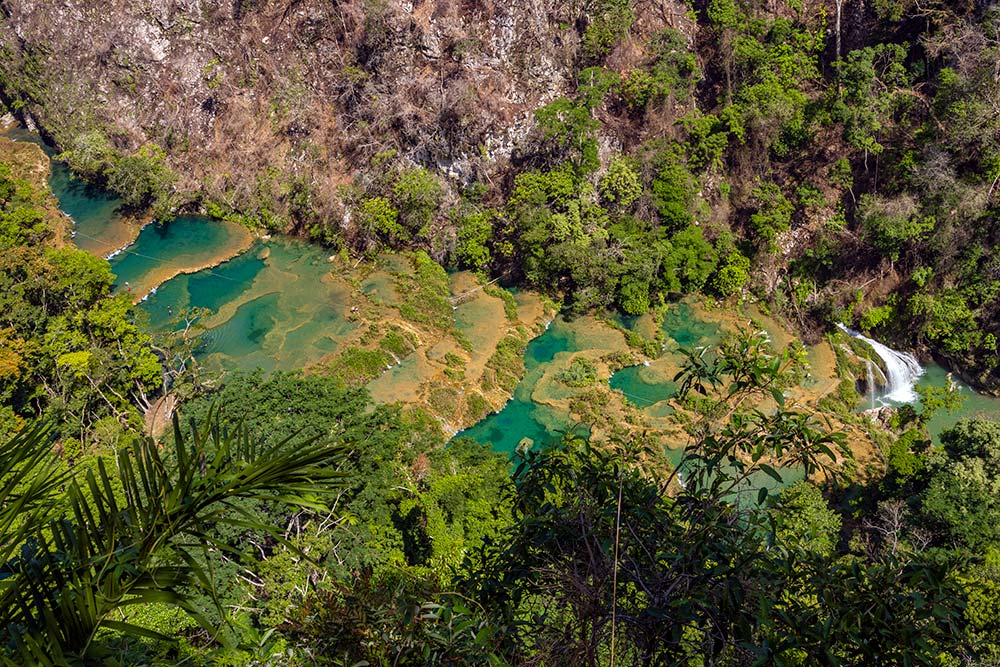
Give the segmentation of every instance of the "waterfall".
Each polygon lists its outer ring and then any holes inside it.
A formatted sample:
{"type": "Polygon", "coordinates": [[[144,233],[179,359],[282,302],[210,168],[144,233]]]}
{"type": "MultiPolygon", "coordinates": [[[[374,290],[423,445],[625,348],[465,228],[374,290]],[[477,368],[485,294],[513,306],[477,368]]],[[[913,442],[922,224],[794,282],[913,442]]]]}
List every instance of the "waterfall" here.
{"type": "Polygon", "coordinates": [[[880,343],[846,327],[838,322],[838,327],[850,335],[868,344],[883,361],[887,383],[886,393],[880,398],[880,402],[910,403],[918,399],[914,389],[917,379],[923,374],[924,370],[916,359],[909,353],[896,351],[880,343]]]}
{"type": "Polygon", "coordinates": [[[866,360],[867,384],[867,390],[870,396],[871,403],[870,408],[875,409],[875,397],[876,389],[874,377],[873,366],[871,360],[866,360]]]}

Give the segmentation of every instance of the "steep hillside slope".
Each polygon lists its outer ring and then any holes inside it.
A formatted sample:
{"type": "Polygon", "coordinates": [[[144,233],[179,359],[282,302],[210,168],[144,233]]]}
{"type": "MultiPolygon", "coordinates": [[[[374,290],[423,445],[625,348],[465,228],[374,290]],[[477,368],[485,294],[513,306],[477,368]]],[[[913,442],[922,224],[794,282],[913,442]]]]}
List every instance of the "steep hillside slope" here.
{"type": "Polygon", "coordinates": [[[1000,239],[996,221],[1000,148],[995,67],[1000,14],[991,5],[913,0],[601,0],[494,2],[371,0],[240,0],[222,5],[194,0],[131,2],[7,0],[0,2],[0,88],[9,107],[48,133],[77,172],[107,184],[134,207],[151,206],[158,216],[189,208],[370,253],[386,248],[421,248],[443,264],[482,270],[562,293],[576,311],[607,306],[642,313],[680,291],[761,299],[812,339],[841,319],[948,363],[981,387],[997,385],[1000,273],[991,258],[1000,239]]]}
{"type": "Polygon", "coordinates": [[[576,4],[541,0],[511,3],[320,1],[210,3],[197,0],[152,2],[75,0],[65,3],[5,2],[2,28],[4,81],[10,97],[85,168],[107,148],[127,154],[154,143],[165,151],[165,162],[176,175],[176,203],[199,195],[242,212],[322,216],[340,213],[337,191],[371,156],[389,150],[466,181],[496,173],[531,127],[532,110],[571,88],[580,39],[572,26],[582,16],[576,4]]]}

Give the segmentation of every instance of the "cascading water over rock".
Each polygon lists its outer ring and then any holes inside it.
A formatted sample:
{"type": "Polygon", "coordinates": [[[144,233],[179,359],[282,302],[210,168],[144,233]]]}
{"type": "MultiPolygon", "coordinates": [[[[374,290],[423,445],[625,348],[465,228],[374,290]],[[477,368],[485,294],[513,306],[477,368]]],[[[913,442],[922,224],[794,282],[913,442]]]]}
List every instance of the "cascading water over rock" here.
{"type": "Polygon", "coordinates": [[[873,349],[883,362],[887,384],[885,392],[878,400],[885,405],[887,402],[902,403],[914,402],[917,398],[914,388],[918,378],[924,373],[924,369],[911,354],[894,350],[843,325],[838,323],[838,327],[850,335],[868,344],[873,349]]]}
{"type": "Polygon", "coordinates": [[[875,409],[875,382],[874,378],[873,365],[870,360],[866,360],[866,370],[867,392],[869,393],[871,400],[870,408],[875,409]]]}

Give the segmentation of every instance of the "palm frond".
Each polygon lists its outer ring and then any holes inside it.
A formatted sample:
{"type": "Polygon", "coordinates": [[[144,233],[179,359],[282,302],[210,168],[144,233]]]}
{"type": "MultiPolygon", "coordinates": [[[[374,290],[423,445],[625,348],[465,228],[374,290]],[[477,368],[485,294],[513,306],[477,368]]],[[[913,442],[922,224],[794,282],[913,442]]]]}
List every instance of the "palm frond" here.
{"type": "MultiPolygon", "coordinates": [[[[55,492],[68,476],[67,471],[60,472],[57,460],[53,457],[48,425],[38,423],[21,431],[0,446],[0,562],[7,562],[24,541],[32,526],[45,520],[54,507],[56,500],[55,492]]],[[[5,580],[4,571],[0,569],[0,580],[5,580]]]]}
{"type": "MultiPolygon", "coordinates": [[[[35,661],[40,650],[48,656],[86,654],[99,628],[130,630],[117,612],[131,606],[156,602],[176,605],[207,627],[209,622],[191,600],[196,592],[217,601],[212,573],[192,553],[190,544],[206,549],[221,547],[204,530],[210,524],[226,524],[245,530],[264,532],[281,539],[276,527],[262,524],[245,513],[231,512],[231,501],[238,499],[277,501],[300,509],[325,509],[324,500],[344,482],[337,465],[345,449],[310,440],[303,442],[284,441],[272,446],[251,438],[242,428],[224,429],[213,414],[201,429],[195,424],[188,438],[174,419],[175,444],[169,459],[150,438],[138,438],[118,452],[113,464],[101,459],[94,468],[68,481],[60,518],[29,522],[28,533],[4,535],[4,542],[12,541],[4,569],[8,577],[0,591],[0,613],[5,627],[0,636],[17,653],[35,661]]],[[[10,496],[19,503],[38,505],[39,501],[23,494],[10,496]]],[[[46,457],[34,455],[34,463],[44,463],[46,457]]],[[[10,463],[10,470],[24,469],[20,464],[10,463]]],[[[38,492],[51,488],[40,483],[38,492]]]]}

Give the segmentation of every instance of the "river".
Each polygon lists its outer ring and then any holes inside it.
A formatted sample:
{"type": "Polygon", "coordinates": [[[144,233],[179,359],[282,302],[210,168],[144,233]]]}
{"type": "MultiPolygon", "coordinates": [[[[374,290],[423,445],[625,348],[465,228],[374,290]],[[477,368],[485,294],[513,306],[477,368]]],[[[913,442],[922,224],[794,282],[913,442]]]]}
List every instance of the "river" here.
{"type": "MultiPolygon", "coordinates": [[[[54,160],[49,182],[62,210],[75,220],[75,244],[93,254],[109,257],[119,288],[133,294],[149,317],[149,326],[158,331],[176,327],[180,315],[195,308],[204,331],[197,355],[203,364],[214,371],[260,368],[267,371],[303,368],[337,351],[348,337],[356,334],[348,289],[330,277],[330,263],[320,248],[292,238],[253,238],[244,229],[228,223],[195,216],[181,217],[163,225],[140,225],[120,213],[120,202],[108,193],[86,185],[72,177],[65,165],[54,160]]],[[[628,351],[621,332],[591,317],[569,321],[559,316],[525,348],[525,375],[504,407],[459,433],[509,453],[524,439],[537,443],[574,428],[567,405],[575,394],[555,378],[577,355],[595,359],[607,353],[628,351]]],[[[675,436],[675,446],[684,445],[681,429],[669,427],[673,410],[669,399],[677,391],[672,379],[682,361],[676,350],[682,346],[709,345],[719,342],[724,328],[691,299],[670,307],[662,325],[667,343],[661,358],[619,370],[606,381],[644,421],[675,436]]],[[[936,416],[929,426],[934,437],[964,416],[1000,417],[1000,401],[962,388],[967,402],[957,414],[936,416]]],[[[937,386],[947,386],[946,371],[931,363],[920,381],[937,386]]],[[[619,318],[619,324],[651,334],[649,318],[619,318]]],[[[42,144],[36,134],[15,128],[6,136],[42,144]]],[[[379,399],[394,400],[393,386],[380,382],[379,399]]],[[[398,378],[409,366],[403,362],[387,374],[398,378]]],[[[456,310],[459,319],[474,310],[456,310]]],[[[468,327],[469,323],[456,321],[456,328],[468,327]]]]}

